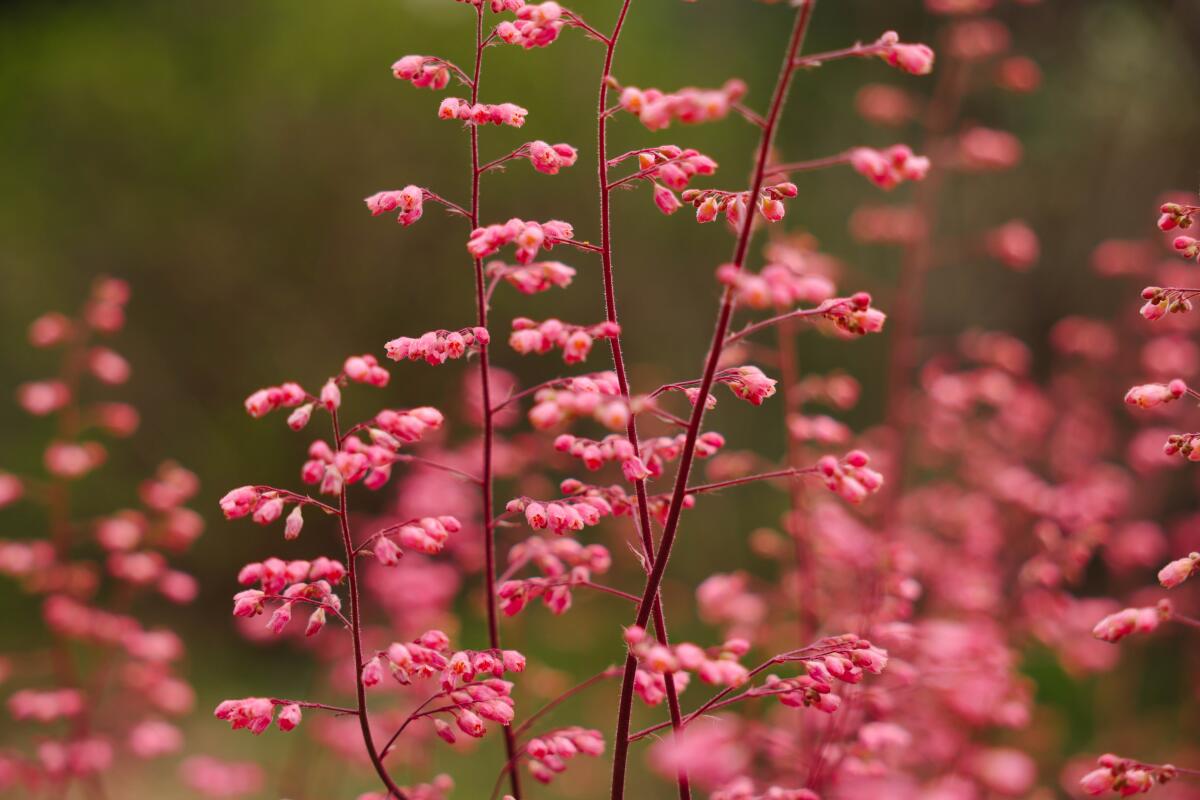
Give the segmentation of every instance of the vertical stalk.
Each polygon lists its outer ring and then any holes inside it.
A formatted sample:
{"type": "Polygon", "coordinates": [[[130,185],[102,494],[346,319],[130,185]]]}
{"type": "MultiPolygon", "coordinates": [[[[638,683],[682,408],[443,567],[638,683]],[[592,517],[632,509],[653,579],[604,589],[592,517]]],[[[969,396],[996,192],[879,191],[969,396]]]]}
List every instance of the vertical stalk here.
{"type": "MultiPolygon", "coordinates": [[[[365,690],[362,679],[362,672],[364,663],[361,630],[360,600],[358,586],[355,549],[348,520],[347,490],[343,484],[339,494],[339,521],[345,555],[350,601],[350,616],[355,664],[355,678],[357,709],[363,741],[369,758],[379,777],[392,796],[400,800],[408,800],[408,796],[393,780],[384,765],[377,749],[370,726],[365,690]]],[[[336,410],[331,410],[335,444],[340,444],[342,439],[336,410]]]]}
{"type": "MultiPolygon", "coordinates": [[[[491,399],[489,351],[486,344],[479,347],[479,359],[483,432],[483,445],[481,479],[482,522],[484,530],[486,610],[489,644],[491,648],[498,649],[500,645],[496,599],[495,530],[493,520],[493,482],[494,413],[491,399]]],[[[473,229],[480,226],[480,186],[479,125],[469,125],[472,170],[470,218],[473,229]]],[[[484,0],[476,0],[475,56],[471,88],[471,105],[478,103],[481,71],[484,49],[484,0]]],[[[488,301],[486,293],[483,260],[476,257],[473,262],[475,283],[476,325],[486,328],[488,320],[488,301]]],[[[508,762],[513,762],[516,752],[514,737],[510,726],[502,726],[508,762]]],[[[514,800],[521,800],[519,771],[514,768],[510,773],[510,783],[514,800]]]]}
{"type": "MultiPolygon", "coordinates": [[[[606,112],[615,51],[632,0],[624,0],[611,35],[607,38],[603,71],[600,84],[598,106],[598,178],[600,199],[601,251],[606,318],[611,324],[618,321],[614,281],[611,218],[611,191],[608,178],[607,135],[608,116],[606,112]]],[[[646,485],[643,479],[634,481],[638,511],[637,524],[648,567],[655,562],[655,545],[649,512],[646,485]]],[[[612,358],[621,394],[628,407],[632,399],[619,334],[609,339],[612,358]]],[[[672,727],[679,731],[682,717],[674,677],[666,675],[665,688],[672,727]]],[[[669,640],[660,592],[653,596],[652,612],[656,636],[660,643],[667,644],[669,640]]],[[[635,415],[631,409],[626,428],[627,440],[640,456],[640,442],[635,415]]],[[[681,769],[676,777],[680,800],[691,800],[690,785],[686,770],[681,769]]]]}
{"type": "MultiPolygon", "coordinates": [[[[690,417],[658,555],[649,574],[635,623],[644,628],[649,619],[653,600],[659,590],[678,528],[697,440],[705,410],[705,400],[712,386],[723,344],[729,329],[735,298],[731,286],[724,291],[697,398],[690,417]]],[[[735,246],[732,262],[738,271],[743,267],[752,232],[757,203],[779,120],[795,70],[794,63],[802,45],[815,5],[815,0],[801,0],[766,119],[763,125],[745,214],[735,246]]],[[[624,799],[624,785],[627,766],[634,676],[637,662],[631,653],[626,658],[619,704],[611,796],[613,800],[624,799]]]]}

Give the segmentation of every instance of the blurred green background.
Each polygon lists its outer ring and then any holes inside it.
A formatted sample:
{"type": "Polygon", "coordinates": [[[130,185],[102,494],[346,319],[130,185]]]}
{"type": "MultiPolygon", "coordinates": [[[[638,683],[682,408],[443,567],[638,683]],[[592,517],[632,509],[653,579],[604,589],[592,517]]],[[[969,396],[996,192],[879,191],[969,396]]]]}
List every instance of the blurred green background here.
{"type": "MultiPolygon", "coordinates": [[[[176,623],[188,642],[201,713],[224,697],[305,687],[312,665],[288,651],[246,645],[236,636],[226,608],[238,565],[279,550],[275,536],[218,520],[215,499],[245,481],[292,483],[305,440],[245,417],[240,401],[254,388],[292,378],[314,385],[351,353],[381,352],[385,340],[474,319],[463,225],[428,206],[425,219],[408,230],[366,214],[361,197],[412,182],[464,202],[468,188],[467,138],[457,125],[435,119],[439,97],[392,79],[388,65],[406,53],[437,54],[465,64],[471,55],[471,13],[451,0],[252,0],[84,2],[9,0],[0,6],[0,395],[53,369],[46,355],[24,345],[25,327],[43,309],[73,310],[99,273],[127,278],[134,291],[128,327],[115,344],[134,363],[134,380],[116,393],[142,410],[143,427],[132,441],[112,446],[113,463],[82,484],[84,509],[133,502],[133,481],[170,456],[199,473],[209,529],[185,562],[204,586],[200,602],[186,610],[145,608],[145,614],[176,623]]],[[[1022,136],[1026,160],[1013,172],[954,180],[947,191],[942,234],[954,239],[1018,216],[1031,222],[1042,238],[1042,264],[1029,274],[1015,274],[979,256],[937,271],[931,285],[923,332],[937,338],[976,324],[1013,331],[1041,351],[1045,330],[1065,313],[1107,314],[1130,300],[1095,280],[1086,263],[1100,239],[1148,234],[1151,204],[1163,189],[1195,187],[1200,107],[1200,4],[1192,0],[1049,0],[1031,8],[1002,3],[998,15],[1012,25],[1015,51],[1033,56],[1046,71],[1043,89],[1030,97],[987,92],[972,99],[963,117],[1022,136]]],[[[541,176],[522,163],[484,179],[484,217],[569,220],[580,238],[595,238],[594,109],[600,47],[568,32],[558,44],[532,53],[504,46],[488,50],[482,99],[519,102],[531,112],[524,130],[487,128],[482,135],[485,160],[535,137],[579,146],[580,162],[556,177],[541,176]]],[[[722,226],[698,227],[686,212],[664,219],[643,190],[619,194],[615,205],[617,276],[627,353],[637,387],[694,374],[706,345],[716,291],[711,273],[729,245],[722,226]]],[[[775,75],[788,9],[738,0],[705,0],[696,4],[636,2],[614,70],[623,83],[646,87],[717,86],[732,75],[749,82],[748,105],[761,109],[775,75]]],[[[799,76],[778,145],[786,160],[828,155],[854,144],[886,145],[916,134],[871,128],[854,113],[853,94],[865,82],[888,82],[922,94],[932,85],[871,62],[843,62],[799,76]]],[[[894,249],[860,246],[847,233],[846,217],[861,201],[886,202],[866,181],[839,170],[802,176],[785,225],[810,232],[852,268],[845,287],[872,289],[885,309],[897,262],[894,249]]],[[[940,24],[914,0],[823,0],[806,49],[829,50],[895,28],[907,41],[925,41],[940,24]]],[[[652,134],[624,115],[613,120],[611,153],[662,142],[696,147],[722,164],[714,185],[735,188],[748,168],[756,130],[738,119],[652,134]]],[[[812,371],[843,365],[864,383],[864,402],[847,420],[858,429],[880,421],[886,337],[847,344],[802,338],[801,360],[812,371]]],[[[519,314],[594,322],[603,314],[595,259],[565,252],[580,276],[568,292],[532,298],[501,290],[492,311],[500,322],[519,314]]],[[[587,615],[566,625],[536,610],[513,625],[526,643],[556,642],[560,666],[583,670],[602,667],[606,656],[563,632],[585,630],[587,615]]],[[[201,714],[189,737],[196,750],[281,764],[290,745],[277,736],[233,735],[201,714]]],[[[0,402],[0,468],[36,464],[50,428],[0,402]]],[[[458,385],[460,366],[431,370],[412,365],[396,369],[387,402],[397,406],[438,402],[458,385]]],[[[707,524],[740,532],[775,520],[782,498],[764,490],[757,505],[713,502],[707,524]]],[[[739,555],[681,551],[668,579],[668,604],[689,605],[691,583],[739,555]]],[[[0,650],[21,649],[37,636],[26,621],[37,605],[0,583],[0,650]]],[[[738,444],[773,456],[783,451],[778,429],[731,408],[721,429],[738,444]]],[[[561,365],[496,349],[498,362],[531,383],[556,374],[561,365]]],[[[603,30],[609,28],[616,4],[583,0],[571,6],[603,30]]],[[[6,512],[0,534],[18,536],[37,520],[6,512]]],[[[587,796],[583,776],[603,773],[603,765],[559,787],[564,796],[587,796]]],[[[491,785],[491,767],[462,780],[491,785]]],[[[479,796],[472,782],[459,796],[479,796]]]]}

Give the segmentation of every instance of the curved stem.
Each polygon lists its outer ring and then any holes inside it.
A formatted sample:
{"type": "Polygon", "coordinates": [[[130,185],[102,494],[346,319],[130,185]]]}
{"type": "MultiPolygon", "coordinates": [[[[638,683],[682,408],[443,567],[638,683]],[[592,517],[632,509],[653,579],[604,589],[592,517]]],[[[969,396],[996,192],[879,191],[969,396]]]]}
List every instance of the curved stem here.
{"type": "MultiPolygon", "coordinates": [[[[608,180],[607,133],[607,101],[616,47],[632,0],[624,0],[611,36],[606,41],[606,49],[598,99],[597,135],[598,151],[598,175],[601,223],[601,250],[606,318],[611,323],[618,323],[614,281],[611,215],[611,188],[608,180]]],[[[655,548],[644,479],[635,482],[638,512],[637,523],[647,565],[655,562],[655,548]]],[[[613,767],[612,798],[623,797],[627,755],[628,707],[625,711],[624,728],[619,715],[613,767]]],[[[610,349],[622,397],[628,406],[632,400],[619,335],[610,338],[610,349]]],[[[640,601],[641,607],[648,608],[653,615],[657,640],[664,644],[668,643],[668,633],[661,598],[656,590],[640,601]]],[[[681,724],[681,714],[677,691],[672,675],[667,675],[665,685],[671,724],[677,729],[681,724]]],[[[679,800],[691,800],[690,782],[685,770],[681,769],[676,776],[679,800]]],[[[636,451],[640,449],[636,415],[631,413],[626,426],[627,439],[636,451]]],[[[624,682],[631,685],[632,677],[627,663],[624,682]]]]}
{"type": "MultiPolygon", "coordinates": [[[[726,287],[706,362],[697,402],[692,411],[658,555],[649,574],[635,624],[645,627],[663,578],[677,531],[708,394],[713,382],[732,314],[735,296],[731,288],[726,287]]],[[[800,0],[791,35],[761,136],[749,196],[756,199],[761,189],[776,130],[794,72],[793,63],[797,57],[811,18],[815,0],[800,0]]],[[[633,684],[638,662],[631,652],[626,659],[618,711],[617,733],[615,741],[612,800],[623,798],[633,697],[633,684]]],[[[733,261],[735,269],[740,270],[745,260],[755,219],[755,208],[747,207],[734,250],[733,261]]]]}
{"type": "MultiPolygon", "coordinates": [[[[408,800],[408,795],[393,780],[384,765],[377,750],[371,730],[364,685],[362,680],[363,660],[363,651],[361,629],[361,614],[354,546],[348,520],[347,493],[344,484],[339,494],[339,522],[347,564],[348,587],[351,609],[350,617],[355,665],[354,673],[356,689],[357,711],[361,732],[368,757],[382,782],[392,795],[399,800],[408,800]]],[[[337,415],[335,410],[332,414],[335,440],[340,442],[340,433],[337,415]]]]}
{"type": "MultiPolygon", "coordinates": [[[[496,599],[495,523],[493,517],[493,484],[494,412],[491,399],[489,345],[481,345],[479,349],[479,369],[483,431],[482,473],[481,480],[482,523],[484,530],[486,612],[489,646],[494,649],[500,649],[500,640],[496,599]]],[[[479,151],[479,126],[473,124],[470,128],[471,172],[471,205],[469,217],[473,228],[479,228],[481,211],[480,180],[482,173],[479,151]]],[[[478,103],[481,70],[484,52],[489,39],[484,36],[484,2],[476,4],[475,49],[474,73],[471,86],[471,105],[478,103]]],[[[473,262],[475,282],[476,322],[478,326],[486,328],[488,319],[488,301],[483,260],[476,257],[473,262]]],[[[514,757],[515,743],[510,727],[503,728],[506,753],[510,760],[514,757]]],[[[510,774],[512,795],[516,800],[521,800],[521,789],[518,775],[515,770],[510,774]]]]}

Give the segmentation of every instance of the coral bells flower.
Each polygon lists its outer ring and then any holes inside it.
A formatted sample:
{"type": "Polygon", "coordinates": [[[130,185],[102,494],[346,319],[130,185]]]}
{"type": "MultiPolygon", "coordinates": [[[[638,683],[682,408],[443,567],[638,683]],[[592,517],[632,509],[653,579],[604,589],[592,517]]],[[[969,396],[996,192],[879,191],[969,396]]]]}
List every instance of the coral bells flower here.
{"type": "Polygon", "coordinates": [[[1173,241],[1173,247],[1183,258],[1200,260],[1200,240],[1187,236],[1178,236],[1173,241]]]}
{"type": "Polygon", "coordinates": [[[1125,609],[1106,617],[1096,624],[1092,632],[1095,637],[1108,642],[1115,643],[1134,633],[1143,633],[1155,631],[1161,622],[1170,618],[1172,609],[1170,602],[1162,599],[1156,606],[1125,609]]]}
{"type": "Polygon", "coordinates": [[[396,220],[403,225],[411,225],[422,217],[425,192],[422,188],[413,185],[409,185],[400,190],[390,190],[378,192],[368,197],[364,201],[374,217],[391,211],[400,210],[396,220]]]}
{"type": "Polygon", "coordinates": [[[472,233],[467,245],[468,252],[475,258],[484,258],[497,252],[502,247],[511,243],[516,245],[516,259],[520,264],[527,265],[532,262],[541,248],[552,249],[555,243],[573,239],[574,233],[570,224],[557,220],[551,220],[544,223],[526,222],[517,218],[513,218],[503,224],[495,224],[475,229],[472,233]]]}
{"type": "Polygon", "coordinates": [[[765,399],[774,395],[777,381],[766,376],[757,366],[744,366],[736,368],[724,370],[716,375],[716,380],[727,385],[735,395],[757,406],[761,405],[765,399]]]}
{"type": "Polygon", "coordinates": [[[533,294],[543,292],[555,287],[564,288],[570,285],[576,273],[575,269],[559,262],[537,262],[524,265],[511,266],[499,261],[494,261],[487,265],[487,275],[492,278],[501,278],[524,294],[533,294]]]}
{"type": "Polygon", "coordinates": [[[222,497],[219,503],[221,509],[227,519],[235,519],[249,515],[258,504],[259,492],[254,486],[243,486],[232,490],[222,497]]]}
{"type": "Polygon", "coordinates": [[[841,298],[829,300],[822,304],[824,318],[832,322],[839,331],[848,335],[856,336],[882,331],[887,316],[881,311],[871,307],[871,294],[864,292],[859,292],[848,298],[841,298]]]}
{"type": "Polygon", "coordinates": [[[934,51],[925,44],[906,44],[900,42],[898,34],[894,31],[886,31],[875,44],[880,56],[889,64],[911,74],[918,75],[924,75],[932,72],[935,56],[934,51]]]}
{"type": "Polygon", "coordinates": [[[1149,286],[1143,289],[1141,295],[1146,302],[1140,309],[1140,314],[1147,320],[1154,321],[1162,318],[1169,313],[1185,313],[1191,311],[1193,306],[1190,298],[1194,293],[1187,290],[1149,286]]]}
{"type": "Polygon", "coordinates": [[[1189,578],[1197,569],[1200,564],[1200,553],[1192,552],[1187,556],[1170,562],[1160,570],[1157,577],[1161,585],[1166,588],[1174,588],[1189,578]]]}
{"type": "Polygon", "coordinates": [[[511,103],[493,104],[472,104],[460,98],[446,98],[441,103],[438,113],[439,118],[446,120],[457,119],[469,124],[480,125],[484,124],[505,125],[519,128],[523,126],[528,113],[526,109],[511,103]]]}
{"type": "Polygon", "coordinates": [[[573,726],[554,730],[530,740],[525,747],[525,752],[529,757],[528,768],[532,776],[541,783],[550,783],[557,774],[566,770],[568,761],[577,755],[601,756],[605,747],[604,737],[600,731],[573,726]]]}
{"type": "Polygon", "coordinates": [[[1088,795],[1101,795],[1110,791],[1121,796],[1128,796],[1148,792],[1157,785],[1166,783],[1174,779],[1179,771],[1172,764],[1154,765],[1145,764],[1129,759],[1124,759],[1112,754],[1104,754],[1097,760],[1098,768],[1084,775],[1080,782],[1080,788],[1088,795]]]}
{"type": "Polygon", "coordinates": [[[407,55],[395,62],[392,66],[392,73],[397,79],[409,81],[416,87],[437,90],[443,89],[448,85],[450,77],[449,70],[441,59],[433,57],[418,55],[407,55]]]}
{"type": "Polygon", "coordinates": [[[1176,400],[1189,393],[1189,389],[1184,381],[1180,379],[1175,379],[1166,384],[1148,384],[1135,386],[1129,389],[1125,396],[1125,403],[1143,409],[1147,409],[1176,400]]]}
{"type": "Polygon", "coordinates": [[[524,355],[532,353],[543,354],[557,347],[563,351],[563,360],[569,364],[578,363],[585,360],[593,345],[595,339],[614,338],[620,331],[618,324],[607,321],[590,326],[571,325],[554,318],[539,323],[524,317],[513,319],[513,330],[509,339],[510,346],[518,353],[524,355]]]}
{"type": "Polygon", "coordinates": [[[496,35],[504,42],[529,49],[548,46],[557,38],[565,22],[561,6],[552,0],[546,2],[525,4],[516,9],[516,22],[503,21],[496,28],[496,35]]]}
{"type": "Polygon", "coordinates": [[[257,736],[262,733],[272,724],[274,713],[274,705],[270,699],[250,697],[238,700],[225,700],[216,707],[214,714],[217,718],[229,722],[233,730],[246,729],[257,736]]]}
{"type": "Polygon", "coordinates": [[[930,167],[930,162],[927,157],[915,156],[910,148],[905,145],[898,144],[881,151],[865,147],[858,147],[850,151],[848,158],[853,169],[883,189],[890,190],[906,180],[920,181],[924,179],[930,167]]]}
{"type": "MultiPolygon", "coordinates": [[[[742,219],[748,203],[748,193],[734,193],[717,190],[689,190],[684,191],[681,195],[683,202],[692,204],[696,209],[696,220],[702,224],[715,220],[718,215],[723,212],[729,224],[736,226],[742,219]]],[[[782,200],[797,197],[798,188],[792,182],[783,182],[764,188],[760,193],[756,207],[761,215],[769,222],[778,222],[785,216],[786,210],[782,200]]]]}
{"type": "Polygon", "coordinates": [[[637,115],[642,124],[652,131],[664,129],[674,121],[690,124],[714,121],[724,118],[733,106],[743,98],[747,90],[744,82],[732,78],[719,89],[709,90],[688,87],[669,94],[656,89],[641,89],[630,86],[623,89],[620,96],[620,107],[626,111],[637,115]]]}
{"type": "Polygon", "coordinates": [[[450,359],[459,359],[472,350],[479,350],[491,340],[485,327],[472,327],[456,331],[438,330],[428,332],[417,338],[401,337],[387,342],[385,346],[388,358],[395,361],[410,360],[416,361],[423,360],[432,365],[439,365],[450,359]]]}
{"type": "Polygon", "coordinates": [[[1185,229],[1190,227],[1193,223],[1193,216],[1200,212],[1200,207],[1192,206],[1187,206],[1172,202],[1162,204],[1160,208],[1160,216],[1157,224],[1160,230],[1167,231],[1177,228],[1185,229]]]}
{"type": "Polygon", "coordinates": [[[290,382],[281,385],[259,389],[246,398],[244,406],[249,415],[257,419],[278,408],[293,408],[306,403],[309,399],[307,392],[298,384],[290,382]]]}
{"type": "Polygon", "coordinates": [[[506,509],[509,513],[523,513],[530,527],[536,530],[549,529],[556,534],[562,535],[569,531],[580,531],[585,527],[598,524],[601,518],[613,513],[613,505],[603,497],[592,495],[584,495],[559,501],[551,501],[544,503],[526,498],[517,498],[508,502],[506,509]]]}
{"type": "Polygon", "coordinates": [[[538,172],[551,175],[557,174],[561,168],[573,166],[577,159],[577,149],[568,144],[562,143],[552,145],[540,140],[531,142],[527,146],[527,157],[538,172]]]}
{"type": "Polygon", "coordinates": [[[391,375],[380,365],[374,355],[367,354],[360,356],[352,356],[346,359],[343,366],[343,374],[351,381],[370,385],[379,388],[387,386],[391,375]]]}
{"type": "Polygon", "coordinates": [[[862,450],[855,450],[847,454],[840,463],[834,456],[824,456],[817,462],[817,472],[824,480],[828,488],[850,503],[859,503],[878,490],[883,485],[883,478],[881,474],[868,467],[869,457],[862,450]]]}
{"type": "Polygon", "coordinates": [[[26,412],[35,416],[45,416],[63,408],[70,403],[71,397],[70,391],[64,382],[55,380],[51,381],[38,381],[21,384],[17,390],[17,402],[26,412]]]}

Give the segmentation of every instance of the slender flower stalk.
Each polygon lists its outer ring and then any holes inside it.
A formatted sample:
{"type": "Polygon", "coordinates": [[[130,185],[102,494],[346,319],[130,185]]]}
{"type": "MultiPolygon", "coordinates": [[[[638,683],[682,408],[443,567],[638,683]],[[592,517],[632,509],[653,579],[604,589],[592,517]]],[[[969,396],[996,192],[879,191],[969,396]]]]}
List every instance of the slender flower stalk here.
{"type": "MultiPolygon", "coordinates": [[[[735,295],[731,287],[727,287],[724,293],[698,393],[699,400],[693,407],[658,553],[650,570],[635,623],[643,629],[649,619],[653,601],[658,594],[676,536],[700,429],[706,407],[704,400],[711,389],[732,316],[735,295]]],[[[763,126],[748,197],[757,198],[762,187],[775,134],[795,69],[794,64],[803,42],[815,5],[815,0],[803,0],[798,8],[781,70],[763,126]]],[[[634,678],[637,666],[637,659],[630,653],[627,657],[624,669],[615,737],[611,797],[616,800],[624,797],[628,755],[634,678]]],[[[751,210],[743,215],[732,259],[735,271],[744,265],[755,218],[751,210]]]]}

